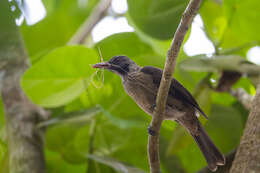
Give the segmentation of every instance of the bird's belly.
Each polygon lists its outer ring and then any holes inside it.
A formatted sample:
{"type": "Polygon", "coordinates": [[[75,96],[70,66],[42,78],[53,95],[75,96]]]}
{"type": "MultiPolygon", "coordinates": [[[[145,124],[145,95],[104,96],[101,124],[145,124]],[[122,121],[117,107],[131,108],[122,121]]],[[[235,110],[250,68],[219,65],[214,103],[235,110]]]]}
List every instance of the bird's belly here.
{"type": "MultiPolygon", "coordinates": [[[[156,99],[157,89],[151,90],[153,89],[148,87],[150,86],[146,86],[146,87],[142,85],[141,86],[137,84],[128,82],[126,83],[124,83],[124,87],[128,95],[132,97],[139,107],[140,107],[147,113],[151,115],[153,114],[153,110],[156,102],[156,99]]],[[[179,117],[184,115],[185,113],[183,110],[177,109],[175,105],[171,105],[173,106],[167,106],[166,108],[165,115],[165,119],[171,120],[175,120],[179,117]]],[[[170,99],[167,100],[173,103],[177,103],[177,102],[170,99]]]]}
{"type": "Polygon", "coordinates": [[[155,94],[150,91],[149,90],[149,89],[144,87],[137,84],[126,83],[125,85],[124,83],[124,87],[128,95],[133,98],[133,99],[139,107],[140,107],[147,113],[151,115],[153,111],[153,106],[155,103],[155,98],[156,98],[155,94]]]}

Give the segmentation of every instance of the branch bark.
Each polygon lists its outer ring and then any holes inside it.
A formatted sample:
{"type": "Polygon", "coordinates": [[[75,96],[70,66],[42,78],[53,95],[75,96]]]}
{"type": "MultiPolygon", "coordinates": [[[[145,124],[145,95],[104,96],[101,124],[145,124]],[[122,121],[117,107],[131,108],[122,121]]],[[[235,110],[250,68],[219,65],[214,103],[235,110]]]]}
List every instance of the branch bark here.
{"type": "Polygon", "coordinates": [[[162,78],[158,92],[156,102],[156,107],[150,124],[150,128],[154,131],[156,135],[154,136],[149,135],[148,144],[148,154],[150,166],[150,173],[160,173],[159,146],[159,135],[160,129],[165,111],[166,106],[166,102],[173,72],[176,64],[176,60],[181,47],[182,43],[191,23],[199,8],[202,0],[190,0],[190,1],[182,16],[181,20],[177,29],[170,47],[168,51],[167,58],[163,72],[162,78]]]}
{"type": "Polygon", "coordinates": [[[88,37],[92,30],[99,21],[104,17],[105,17],[107,11],[111,4],[112,0],[100,0],[100,1],[97,5],[92,11],[92,12],[88,18],[87,18],[79,29],[76,33],[70,40],[68,43],[68,45],[79,44],[83,44],[87,37],[88,37]]]}
{"type": "Polygon", "coordinates": [[[27,172],[34,173],[45,173],[45,165],[43,149],[43,131],[35,128],[38,121],[39,121],[47,115],[45,111],[37,107],[31,103],[22,90],[20,86],[20,79],[25,70],[28,68],[27,56],[23,42],[18,28],[15,23],[15,19],[12,15],[9,1],[2,1],[0,6],[1,10],[1,14],[0,19],[3,23],[0,29],[1,36],[0,45],[0,73],[3,74],[1,84],[2,85],[1,92],[5,110],[6,128],[9,156],[9,173],[23,173],[27,172]]]}
{"type": "Polygon", "coordinates": [[[240,145],[236,154],[230,173],[251,173],[256,172],[254,173],[260,172],[260,123],[259,125],[260,119],[260,79],[259,77],[259,81],[255,96],[252,103],[251,109],[242,138],[241,137],[240,145]]]}

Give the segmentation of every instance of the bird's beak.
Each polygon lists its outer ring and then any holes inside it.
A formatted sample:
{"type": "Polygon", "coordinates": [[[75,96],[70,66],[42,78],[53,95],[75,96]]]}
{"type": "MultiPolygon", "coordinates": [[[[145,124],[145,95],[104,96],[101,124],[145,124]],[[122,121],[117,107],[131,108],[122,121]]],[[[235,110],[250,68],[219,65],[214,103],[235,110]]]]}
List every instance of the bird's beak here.
{"type": "Polygon", "coordinates": [[[98,63],[92,66],[94,68],[100,68],[107,69],[112,65],[107,62],[101,62],[103,63],[98,63]]]}

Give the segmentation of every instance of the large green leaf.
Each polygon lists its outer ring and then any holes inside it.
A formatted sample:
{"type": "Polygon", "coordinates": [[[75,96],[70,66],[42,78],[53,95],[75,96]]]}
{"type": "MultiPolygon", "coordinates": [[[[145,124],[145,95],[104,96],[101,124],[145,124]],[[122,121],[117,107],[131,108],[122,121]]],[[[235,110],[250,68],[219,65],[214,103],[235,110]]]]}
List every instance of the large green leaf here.
{"type": "Polygon", "coordinates": [[[207,34],[213,42],[215,45],[219,44],[222,38],[224,32],[227,26],[228,22],[227,20],[228,20],[224,15],[224,14],[221,1],[209,0],[205,0],[202,4],[202,5],[199,12],[200,12],[200,14],[203,19],[205,30],[207,33],[207,34]]]}
{"type": "Polygon", "coordinates": [[[126,14],[127,20],[128,18],[128,23],[135,28],[135,32],[141,40],[151,46],[155,52],[163,57],[165,57],[172,41],[172,38],[167,40],[163,40],[157,39],[153,37],[152,37],[143,31],[139,29],[133,21],[130,15],[128,14],[126,14]]]}
{"type": "Polygon", "coordinates": [[[203,3],[200,13],[203,19],[205,25],[206,31],[215,44],[223,48],[229,48],[236,47],[256,41],[260,42],[260,37],[257,33],[260,28],[259,20],[260,16],[260,1],[256,0],[245,1],[241,0],[228,0],[222,1],[208,0],[203,3]]]}
{"type": "Polygon", "coordinates": [[[168,39],[172,38],[178,25],[181,18],[181,16],[186,6],[188,1],[184,0],[143,0],[142,1],[138,0],[128,0],[129,15],[130,15],[133,21],[136,25],[136,26],[149,35],[156,38],[165,40],[168,39]]]}
{"type": "Polygon", "coordinates": [[[35,64],[28,70],[25,73],[22,79],[22,86],[24,90],[31,100],[35,103],[40,105],[44,107],[55,107],[60,106],[66,104],[76,98],[86,89],[88,85],[94,70],[90,65],[97,62],[97,55],[95,51],[91,49],[86,48],[82,46],[67,46],[60,48],[56,49],[45,56],[41,60],[35,64]]]}
{"type": "MultiPolygon", "coordinates": [[[[230,19],[229,23],[230,27],[229,31],[225,33],[224,37],[229,35],[231,34],[235,37],[239,38],[239,40],[241,40],[246,43],[247,42],[253,41],[255,40],[260,41],[260,37],[257,33],[260,29],[260,25],[258,21],[259,21],[260,15],[259,10],[260,12],[260,1],[256,0],[245,1],[243,0],[225,0],[224,3],[225,15],[230,19]]],[[[231,42],[235,44],[234,40],[231,42]]],[[[228,44],[228,42],[225,43],[228,44]]]]}

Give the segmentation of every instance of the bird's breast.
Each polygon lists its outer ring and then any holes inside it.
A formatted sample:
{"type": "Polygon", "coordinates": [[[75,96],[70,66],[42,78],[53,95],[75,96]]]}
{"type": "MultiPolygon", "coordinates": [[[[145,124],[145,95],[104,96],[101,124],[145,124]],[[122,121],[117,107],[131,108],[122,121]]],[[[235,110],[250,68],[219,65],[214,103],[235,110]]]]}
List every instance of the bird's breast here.
{"type": "Polygon", "coordinates": [[[152,114],[153,110],[153,106],[155,103],[157,88],[153,88],[152,84],[151,82],[149,86],[149,81],[145,80],[141,81],[139,81],[139,78],[134,78],[136,79],[130,79],[123,81],[123,85],[125,90],[129,96],[133,98],[133,99],[137,104],[140,107],[147,113],[150,114],[152,114]]]}

